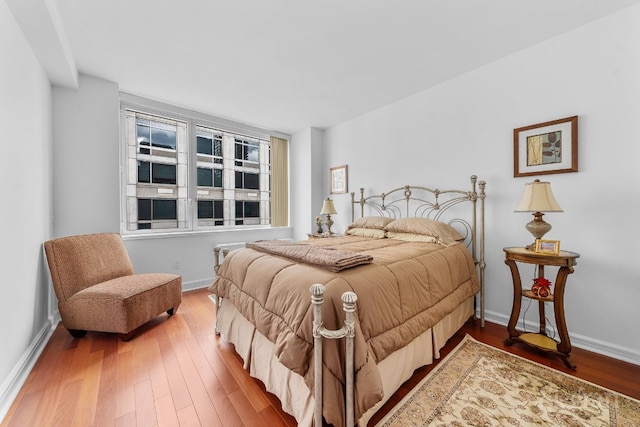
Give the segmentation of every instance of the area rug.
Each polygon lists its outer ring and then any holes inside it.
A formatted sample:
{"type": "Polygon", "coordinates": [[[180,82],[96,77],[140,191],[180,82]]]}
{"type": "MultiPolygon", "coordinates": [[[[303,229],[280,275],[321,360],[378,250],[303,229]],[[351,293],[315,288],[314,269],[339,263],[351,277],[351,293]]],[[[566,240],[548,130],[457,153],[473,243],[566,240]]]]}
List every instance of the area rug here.
{"type": "Polygon", "coordinates": [[[460,344],[401,401],[376,426],[578,426],[640,426],[640,401],[631,398],[479,342],[467,335],[460,344]]]}

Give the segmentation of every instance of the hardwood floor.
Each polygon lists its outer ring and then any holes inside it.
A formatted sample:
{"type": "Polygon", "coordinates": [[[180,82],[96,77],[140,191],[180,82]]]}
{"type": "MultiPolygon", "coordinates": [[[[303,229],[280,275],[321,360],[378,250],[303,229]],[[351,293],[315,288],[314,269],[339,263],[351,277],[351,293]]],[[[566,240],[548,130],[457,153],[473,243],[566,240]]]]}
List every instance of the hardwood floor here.
{"type": "MultiPolygon", "coordinates": [[[[215,306],[209,299],[207,289],[184,292],[182,304],[174,317],[159,316],[141,329],[130,342],[122,342],[113,334],[91,333],[79,340],[72,338],[64,328],[58,326],[1,425],[6,426],[209,426],[296,426],[295,419],[282,411],[279,401],[266,391],[262,383],[249,377],[233,347],[214,335],[215,306]]],[[[558,358],[525,350],[523,346],[504,347],[503,342],[507,335],[505,327],[489,323],[482,329],[477,321],[469,321],[445,346],[443,356],[449,353],[467,333],[478,340],[528,358],[640,400],[640,367],[574,348],[572,358],[578,366],[576,371],[568,370],[558,358]]],[[[432,369],[434,365],[416,370],[414,374],[368,424],[373,425],[432,369]]]]}

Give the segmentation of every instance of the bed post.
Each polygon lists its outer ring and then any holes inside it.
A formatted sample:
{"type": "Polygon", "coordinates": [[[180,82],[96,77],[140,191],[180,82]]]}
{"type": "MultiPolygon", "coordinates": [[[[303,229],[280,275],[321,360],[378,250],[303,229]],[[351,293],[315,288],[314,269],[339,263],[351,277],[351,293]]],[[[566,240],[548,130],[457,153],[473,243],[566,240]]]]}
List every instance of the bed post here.
{"type": "MultiPolygon", "coordinates": [[[[360,189],[360,200],[357,202],[360,206],[360,212],[359,217],[363,217],[364,215],[364,208],[365,204],[364,193],[364,189],[362,186],[360,189]]],[[[355,198],[355,194],[356,193],[352,192],[350,193],[351,199],[351,222],[353,223],[355,220],[355,207],[356,203],[355,198]]]]}
{"type": "Polygon", "coordinates": [[[480,191],[478,197],[480,201],[480,256],[478,260],[479,272],[479,278],[481,290],[480,291],[481,297],[480,295],[481,327],[485,327],[485,270],[486,266],[485,259],[485,201],[486,195],[485,193],[486,181],[479,181],[479,187],[480,191]]]}
{"type": "MultiPolygon", "coordinates": [[[[214,256],[214,273],[215,275],[220,267],[221,261],[220,255],[222,251],[223,260],[228,255],[229,249],[227,248],[222,248],[217,246],[213,248],[214,256]]],[[[217,318],[222,302],[222,297],[215,295],[216,313],[216,318],[217,318]]],[[[215,335],[220,335],[217,325],[217,320],[216,322],[215,331],[215,335]]]]}
{"type": "Polygon", "coordinates": [[[485,212],[485,191],[486,181],[477,181],[477,175],[470,176],[472,187],[471,198],[473,205],[472,230],[473,237],[472,242],[472,253],[478,272],[480,288],[480,317],[481,327],[485,327],[485,316],[484,312],[485,306],[485,297],[484,274],[486,265],[484,257],[485,255],[485,220],[484,216],[485,212]],[[480,199],[479,217],[480,215],[479,226],[478,223],[478,210],[477,203],[480,199]],[[476,189],[476,183],[480,189],[479,193],[476,189]]]}
{"type": "Polygon", "coordinates": [[[222,261],[227,256],[229,252],[229,248],[221,248],[220,246],[216,246],[213,248],[214,254],[214,273],[218,273],[217,272],[221,264],[221,259],[222,261]],[[220,256],[222,252],[222,259],[220,256]]]}
{"type": "Polygon", "coordinates": [[[314,427],[322,427],[322,372],[323,368],[322,351],[322,344],[323,338],[335,339],[346,338],[346,346],[345,377],[346,389],[345,406],[346,410],[345,419],[345,426],[350,427],[354,426],[354,338],[355,334],[354,321],[354,314],[357,298],[356,294],[348,291],[342,295],[343,307],[345,314],[344,326],[338,330],[329,330],[324,327],[322,321],[322,305],[324,298],[325,286],[320,284],[313,284],[310,289],[314,313],[313,322],[314,352],[314,397],[315,401],[314,416],[314,427]]]}

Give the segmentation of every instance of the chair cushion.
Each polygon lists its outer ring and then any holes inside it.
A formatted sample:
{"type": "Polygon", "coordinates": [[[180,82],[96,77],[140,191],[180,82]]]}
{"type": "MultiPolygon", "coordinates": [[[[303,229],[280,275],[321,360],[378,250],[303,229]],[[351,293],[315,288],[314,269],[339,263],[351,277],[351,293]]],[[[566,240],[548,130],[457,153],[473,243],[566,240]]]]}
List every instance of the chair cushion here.
{"type": "Polygon", "coordinates": [[[179,305],[181,301],[182,291],[182,281],[181,276],[164,273],[149,273],[147,274],[134,274],[113,279],[92,286],[78,292],[66,301],[59,302],[59,309],[67,329],[89,330],[107,332],[128,333],[164,311],[179,305]]]}

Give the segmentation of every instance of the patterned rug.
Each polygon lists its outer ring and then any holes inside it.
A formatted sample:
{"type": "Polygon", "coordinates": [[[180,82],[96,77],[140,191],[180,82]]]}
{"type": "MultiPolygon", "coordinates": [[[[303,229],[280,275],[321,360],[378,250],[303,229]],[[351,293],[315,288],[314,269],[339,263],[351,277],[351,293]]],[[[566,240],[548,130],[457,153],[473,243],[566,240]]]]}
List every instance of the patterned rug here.
{"type": "Polygon", "coordinates": [[[459,345],[400,402],[376,426],[602,426],[640,426],[640,401],[628,397],[479,342],[467,335],[459,345]]]}

